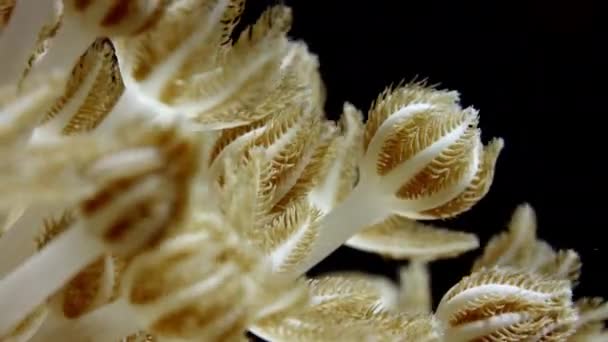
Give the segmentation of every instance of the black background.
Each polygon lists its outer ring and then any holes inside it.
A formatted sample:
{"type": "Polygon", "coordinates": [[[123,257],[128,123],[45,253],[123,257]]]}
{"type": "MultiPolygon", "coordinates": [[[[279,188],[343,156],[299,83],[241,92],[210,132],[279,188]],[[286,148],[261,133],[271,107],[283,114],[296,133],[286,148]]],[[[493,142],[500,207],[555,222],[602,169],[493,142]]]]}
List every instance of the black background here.
{"type": "MultiPolygon", "coordinates": [[[[293,8],[294,21],[290,36],[306,41],[313,52],[319,55],[322,75],[328,91],[327,113],[330,118],[337,118],[346,100],[365,111],[380,91],[391,83],[423,78],[461,93],[463,105],[479,108],[484,141],[496,136],[504,137],[506,145],[499,160],[494,184],[489,194],[472,210],[455,219],[439,224],[477,233],[483,244],[495,233],[505,228],[517,204],[528,202],[536,209],[539,226],[539,236],[557,248],[572,248],[579,252],[584,263],[581,284],[575,290],[575,296],[608,296],[608,281],[605,276],[608,248],[604,239],[605,221],[605,141],[606,87],[602,77],[605,52],[601,51],[606,40],[596,28],[600,11],[591,1],[491,1],[373,1],[287,0],[282,2],[293,8]]],[[[356,269],[395,277],[399,263],[343,247],[311,271],[311,275],[338,269],[356,269]]],[[[456,259],[434,262],[431,266],[434,301],[439,300],[442,294],[467,273],[480,249],[456,259]]],[[[244,23],[248,22],[273,1],[248,0],[244,23]]]]}

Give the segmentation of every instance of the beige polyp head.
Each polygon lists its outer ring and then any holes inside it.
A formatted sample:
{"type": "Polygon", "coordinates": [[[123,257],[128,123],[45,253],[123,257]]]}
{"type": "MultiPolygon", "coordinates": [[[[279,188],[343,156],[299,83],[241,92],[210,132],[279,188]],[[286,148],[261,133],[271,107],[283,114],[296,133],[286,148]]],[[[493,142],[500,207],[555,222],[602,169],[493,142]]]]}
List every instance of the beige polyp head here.
{"type": "Polygon", "coordinates": [[[231,238],[230,227],[218,225],[219,222],[197,222],[195,227],[183,227],[179,234],[164,240],[157,246],[137,256],[128,267],[122,281],[122,292],[141,320],[146,331],[162,338],[195,339],[199,340],[218,341],[230,340],[236,336],[243,335],[252,318],[251,302],[255,300],[255,283],[248,276],[249,269],[254,266],[256,259],[251,259],[246,252],[247,246],[231,238]]]}
{"type": "Polygon", "coordinates": [[[450,341],[468,341],[472,340],[495,341],[563,341],[573,333],[576,314],[572,301],[572,290],[569,282],[543,276],[533,273],[503,267],[503,268],[482,269],[464,278],[444,295],[436,311],[437,318],[443,323],[446,330],[446,336],[450,336],[450,341]]]}
{"type": "Polygon", "coordinates": [[[158,238],[169,227],[180,222],[183,217],[189,199],[190,183],[196,173],[198,164],[198,146],[177,126],[126,133],[125,139],[130,139],[129,147],[108,155],[95,163],[88,171],[88,175],[100,185],[98,191],[79,205],[79,215],[87,229],[102,239],[112,252],[121,255],[130,254],[158,238]]]}
{"type": "Polygon", "coordinates": [[[67,15],[79,21],[83,27],[88,27],[100,33],[99,35],[111,36],[136,34],[144,30],[155,22],[161,14],[165,1],[161,0],[64,0],[64,8],[67,15]]]}
{"type": "Polygon", "coordinates": [[[484,149],[477,126],[479,113],[473,108],[461,109],[457,93],[432,89],[419,84],[409,84],[381,94],[369,113],[369,118],[365,128],[364,139],[365,154],[360,166],[361,175],[360,186],[366,188],[370,194],[376,194],[378,201],[387,204],[394,213],[413,219],[431,219],[451,217],[468,210],[487,193],[492,182],[496,160],[503,146],[502,139],[495,139],[484,149]]]}

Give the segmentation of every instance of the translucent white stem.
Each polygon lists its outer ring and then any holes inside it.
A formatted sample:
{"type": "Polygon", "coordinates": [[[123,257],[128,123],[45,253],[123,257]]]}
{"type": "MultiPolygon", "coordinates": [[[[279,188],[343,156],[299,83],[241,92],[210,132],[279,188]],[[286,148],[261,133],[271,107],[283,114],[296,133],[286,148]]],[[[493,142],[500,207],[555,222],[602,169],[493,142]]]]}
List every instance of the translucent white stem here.
{"type": "Polygon", "coordinates": [[[130,87],[127,85],[124,92],[112,110],[100,124],[95,131],[97,132],[110,131],[126,121],[134,120],[139,118],[160,124],[171,122],[177,115],[172,108],[142,93],[136,86],[130,87]]]}
{"type": "Polygon", "coordinates": [[[220,21],[228,3],[226,0],[219,1],[207,18],[201,18],[201,25],[181,44],[155,69],[147,79],[142,82],[141,86],[145,93],[158,99],[164,87],[168,84],[170,79],[175,76],[178,70],[194,49],[202,43],[207,41],[209,36],[213,31],[219,21],[220,21]]]}
{"type": "Polygon", "coordinates": [[[33,66],[31,73],[46,72],[53,69],[70,69],[75,65],[82,54],[84,54],[97,37],[95,33],[88,30],[76,22],[68,16],[64,16],[63,21],[55,36],[51,40],[49,49],[40,62],[33,66]]]}
{"type": "Polygon", "coordinates": [[[69,320],[56,316],[49,319],[30,342],[65,341],[81,341],[96,342],[119,341],[125,337],[136,333],[144,329],[136,318],[137,317],[132,308],[123,298],[101,307],[77,319],[69,320]]]}
{"type": "Polygon", "coordinates": [[[34,253],[36,248],[35,239],[39,233],[43,226],[43,222],[44,218],[51,216],[58,211],[56,207],[49,207],[33,206],[26,209],[21,216],[4,235],[0,238],[0,253],[2,256],[0,259],[0,279],[6,274],[15,268],[28,257],[34,253]]]}
{"type": "Polygon", "coordinates": [[[20,78],[35,47],[39,33],[43,27],[51,21],[54,15],[55,5],[56,0],[17,0],[9,22],[0,35],[0,59],[3,61],[0,64],[0,86],[6,84],[14,82],[20,78]]]}
{"type": "Polygon", "coordinates": [[[37,306],[43,302],[86,266],[92,262],[104,252],[104,247],[102,243],[94,238],[81,226],[76,225],[49,243],[46,247],[23,263],[20,267],[0,280],[0,303],[2,303],[2,315],[0,315],[0,336],[9,333],[12,328],[22,320],[37,306]]]}
{"type": "Polygon", "coordinates": [[[363,186],[357,186],[344,201],[337,206],[324,217],[321,222],[318,237],[313,246],[311,253],[299,264],[294,269],[294,276],[299,276],[305,273],[347,241],[350,237],[354,235],[364,228],[381,221],[387,218],[390,213],[390,208],[382,198],[375,197],[373,189],[363,186]]]}

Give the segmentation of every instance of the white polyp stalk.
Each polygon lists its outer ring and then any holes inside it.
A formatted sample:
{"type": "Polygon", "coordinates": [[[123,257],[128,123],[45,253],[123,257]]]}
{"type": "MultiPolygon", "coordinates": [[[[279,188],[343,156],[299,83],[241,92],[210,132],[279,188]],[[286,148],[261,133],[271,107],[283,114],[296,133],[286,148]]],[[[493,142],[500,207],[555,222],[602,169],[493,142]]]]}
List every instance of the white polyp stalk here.
{"type": "Polygon", "coordinates": [[[25,209],[21,216],[19,217],[8,231],[0,237],[0,255],[3,255],[0,259],[0,279],[9,272],[16,268],[16,267],[35,252],[36,248],[35,239],[43,227],[43,220],[48,217],[54,217],[62,207],[38,206],[32,206],[25,209]]]}
{"type": "Polygon", "coordinates": [[[450,342],[463,342],[475,340],[499,330],[514,325],[527,319],[527,315],[522,313],[505,313],[499,315],[490,317],[485,319],[449,328],[446,333],[450,342]]]}
{"type": "Polygon", "coordinates": [[[305,273],[347,241],[350,237],[354,235],[364,228],[384,220],[390,213],[390,208],[383,198],[376,195],[376,190],[368,186],[363,186],[359,185],[353,189],[347,198],[321,219],[318,236],[313,245],[312,250],[307,257],[294,267],[293,276],[299,276],[305,273]]]}
{"type": "MultiPolygon", "coordinates": [[[[317,209],[324,213],[330,212],[337,202],[338,190],[342,183],[340,178],[344,170],[344,161],[347,157],[347,153],[351,153],[348,148],[359,141],[355,141],[357,134],[355,134],[356,129],[351,129],[348,135],[343,137],[340,148],[336,152],[336,156],[323,179],[308,195],[309,200],[313,203],[317,209]]],[[[347,117],[348,122],[347,127],[352,127],[356,125],[353,121],[357,120],[350,115],[345,114],[347,117]]]]}
{"type": "Polygon", "coordinates": [[[507,297],[512,296],[517,296],[522,297],[529,301],[537,302],[541,303],[551,298],[552,294],[549,294],[525,289],[514,285],[496,284],[488,284],[474,287],[466,290],[458,294],[446,301],[445,298],[439,304],[436,314],[438,318],[444,321],[448,321],[450,317],[463,307],[479,298],[490,295],[507,297]]]}
{"type": "Polygon", "coordinates": [[[22,320],[39,305],[60,288],[81,270],[101,255],[104,251],[104,247],[101,242],[89,235],[84,226],[76,225],[60,235],[39,252],[28,259],[17,269],[0,280],[0,301],[3,313],[0,317],[0,336],[7,334],[22,320]]]}
{"type": "Polygon", "coordinates": [[[163,63],[156,67],[149,77],[141,83],[140,87],[147,95],[158,99],[163,89],[171,78],[173,78],[193,49],[205,42],[220,21],[225,10],[228,4],[228,0],[220,0],[207,18],[201,18],[204,27],[198,29],[191,35],[170,55],[165,59],[163,63]]]}
{"type": "Polygon", "coordinates": [[[145,329],[145,328],[137,318],[137,315],[129,304],[126,299],[121,298],[111,303],[103,306],[77,319],[69,320],[62,317],[52,316],[49,318],[30,342],[67,341],[80,341],[97,342],[120,341],[125,337],[136,333],[145,329]]]}
{"type": "MultiPolygon", "coordinates": [[[[239,90],[242,86],[251,76],[253,74],[261,68],[270,60],[275,57],[280,48],[275,48],[267,47],[264,53],[251,59],[235,79],[228,83],[224,89],[216,95],[202,98],[200,100],[194,101],[177,106],[179,110],[186,113],[190,113],[194,112],[194,114],[203,113],[212,109],[222,104],[239,90]]],[[[223,129],[233,127],[232,123],[228,123],[224,125],[215,125],[214,129],[223,129]]]]}
{"type": "Polygon", "coordinates": [[[341,153],[333,163],[326,175],[320,184],[316,187],[308,194],[308,198],[314,205],[317,209],[324,213],[330,212],[334,206],[336,201],[338,186],[339,188],[341,182],[340,177],[343,170],[343,156],[341,153]]]}
{"type": "Polygon", "coordinates": [[[177,114],[172,108],[141,92],[135,85],[130,86],[126,83],[125,90],[111,111],[101,123],[94,132],[111,131],[125,121],[133,121],[138,118],[161,124],[171,122],[174,120],[177,114]]]}
{"type": "Polygon", "coordinates": [[[54,15],[55,7],[55,0],[20,0],[16,2],[9,21],[7,25],[0,34],[0,59],[3,61],[0,64],[0,86],[14,82],[20,78],[35,47],[39,33],[43,27],[51,22],[54,15]]]}
{"type": "Polygon", "coordinates": [[[64,15],[62,22],[55,36],[51,38],[48,50],[38,63],[33,66],[31,71],[31,75],[37,74],[41,72],[47,72],[54,69],[65,70],[63,69],[71,70],[78,60],[87,50],[97,37],[97,33],[89,30],[78,21],[68,15],[64,15]]]}

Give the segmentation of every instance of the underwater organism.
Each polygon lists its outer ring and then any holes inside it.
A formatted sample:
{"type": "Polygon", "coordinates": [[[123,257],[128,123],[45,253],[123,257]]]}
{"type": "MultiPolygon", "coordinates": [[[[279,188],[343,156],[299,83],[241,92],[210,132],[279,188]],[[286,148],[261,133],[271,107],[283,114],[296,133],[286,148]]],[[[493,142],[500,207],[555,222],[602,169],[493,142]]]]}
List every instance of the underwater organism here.
{"type": "Polygon", "coordinates": [[[325,91],[318,58],[305,43],[288,37],[293,13],[285,4],[269,7],[256,21],[237,32],[245,0],[18,0],[0,0],[0,194],[0,341],[241,341],[248,332],[270,341],[518,341],[590,341],[607,337],[602,324],[608,316],[608,306],[599,298],[572,299],[582,261],[574,250],[555,251],[547,242],[537,239],[532,208],[523,205],[517,209],[508,230],[489,241],[469,274],[445,294],[436,308],[432,305],[429,263],[477,249],[481,241],[473,234],[450,230],[445,221],[438,227],[429,221],[451,218],[471,210],[490,190],[504,141],[498,138],[482,143],[478,109],[461,107],[459,93],[418,82],[403,82],[385,89],[365,112],[346,101],[338,121],[325,116],[325,91]],[[306,272],[342,245],[409,263],[399,270],[399,285],[378,275],[344,271],[310,278],[306,272]]]}

